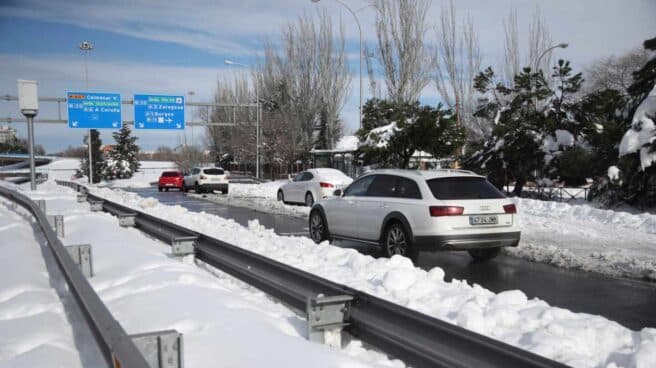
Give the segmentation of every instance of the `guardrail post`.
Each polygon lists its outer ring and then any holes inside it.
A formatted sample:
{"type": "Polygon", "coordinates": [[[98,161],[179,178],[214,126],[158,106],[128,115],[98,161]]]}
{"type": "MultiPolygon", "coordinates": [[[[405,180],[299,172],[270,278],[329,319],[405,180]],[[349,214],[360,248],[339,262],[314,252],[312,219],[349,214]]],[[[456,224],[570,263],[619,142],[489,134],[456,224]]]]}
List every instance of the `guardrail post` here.
{"type": "Polygon", "coordinates": [[[354,298],[349,295],[324,296],[320,295],[316,297],[309,297],[307,300],[307,318],[308,340],[320,343],[335,347],[341,347],[341,336],[342,328],[348,325],[350,303],[354,298]]]}
{"type": "Polygon", "coordinates": [[[122,227],[134,227],[136,224],[136,213],[122,213],[117,215],[119,221],[119,225],[122,227]]]}
{"type": "Polygon", "coordinates": [[[90,208],[91,211],[94,212],[98,212],[102,211],[103,207],[103,201],[101,200],[89,200],[90,208]]]}
{"type": "Polygon", "coordinates": [[[36,203],[40,210],[45,214],[46,214],[46,201],[42,199],[40,200],[35,200],[36,203]]]}
{"type": "Polygon", "coordinates": [[[198,238],[197,236],[178,236],[171,239],[172,252],[174,256],[185,256],[190,254],[194,254],[194,245],[198,238]]]}
{"type": "Polygon", "coordinates": [[[65,237],[64,224],[64,216],[62,215],[48,215],[47,217],[50,224],[55,230],[57,236],[61,238],[65,237]]]}
{"type": "Polygon", "coordinates": [[[90,244],[81,244],[79,245],[70,245],[65,247],[68,252],[75,263],[79,266],[81,271],[83,275],[89,278],[93,277],[93,273],[92,252],[90,244]]]}
{"type": "Polygon", "coordinates": [[[144,357],[151,368],[183,368],[183,335],[175,330],[160,331],[130,335],[130,337],[144,357]]]}

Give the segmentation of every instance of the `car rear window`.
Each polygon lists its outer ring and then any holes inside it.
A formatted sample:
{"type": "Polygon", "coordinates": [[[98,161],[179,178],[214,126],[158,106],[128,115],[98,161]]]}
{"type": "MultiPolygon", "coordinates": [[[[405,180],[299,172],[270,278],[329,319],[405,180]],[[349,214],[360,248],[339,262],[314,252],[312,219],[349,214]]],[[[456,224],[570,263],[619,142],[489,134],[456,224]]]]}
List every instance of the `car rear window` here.
{"type": "Polygon", "coordinates": [[[177,177],[181,175],[177,172],[163,172],[161,176],[164,177],[177,177]]]}
{"type": "Polygon", "coordinates": [[[204,174],[211,175],[222,175],[224,174],[224,170],[222,169],[215,168],[211,168],[209,169],[205,169],[203,170],[204,174]]]}
{"type": "Polygon", "coordinates": [[[467,199],[486,199],[505,198],[505,195],[483,178],[467,177],[452,177],[450,178],[441,178],[428,180],[427,183],[431,191],[436,199],[444,200],[467,199]]]}

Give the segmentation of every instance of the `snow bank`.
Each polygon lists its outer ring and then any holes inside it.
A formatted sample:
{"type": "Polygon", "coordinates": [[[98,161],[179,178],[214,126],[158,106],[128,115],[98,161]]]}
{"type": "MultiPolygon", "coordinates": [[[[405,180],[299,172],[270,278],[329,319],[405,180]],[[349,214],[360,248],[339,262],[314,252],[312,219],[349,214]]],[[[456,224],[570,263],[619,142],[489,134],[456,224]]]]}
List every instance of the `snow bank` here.
{"type": "MultiPolygon", "coordinates": [[[[49,183],[39,187],[40,191],[27,193],[36,199],[46,199],[48,211],[65,215],[66,243],[92,243],[95,276],[89,281],[113,315],[130,334],[174,328],[184,335],[185,367],[196,368],[217,366],[238,367],[404,367],[401,361],[388,359],[385,355],[367,348],[358,340],[352,340],[341,350],[309,342],[305,338],[306,322],[284,306],[276,303],[260,291],[208,266],[197,266],[188,258],[181,261],[169,256],[171,247],[145,236],[139,230],[120,228],[115,217],[104,213],[90,213],[86,204],[77,204],[72,190],[49,183]]],[[[71,327],[63,321],[63,307],[55,303],[48,288],[48,276],[43,270],[40,254],[30,254],[19,262],[14,258],[0,258],[0,265],[5,266],[0,283],[0,367],[22,368],[43,367],[105,367],[105,363],[97,364],[99,360],[80,363],[70,335],[71,327]]],[[[0,230],[3,236],[17,236],[14,250],[34,252],[28,240],[33,231],[27,224],[19,224],[0,203],[0,230]]],[[[71,323],[76,330],[82,325],[71,323]]],[[[88,335],[85,341],[93,341],[88,335]]]]}
{"type": "Polygon", "coordinates": [[[221,204],[248,208],[256,211],[290,216],[304,218],[308,218],[310,208],[299,205],[284,204],[277,200],[277,192],[280,187],[288,182],[287,179],[259,184],[243,184],[231,183],[228,196],[221,194],[208,194],[203,196],[192,193],[187,194],[197,198],[203,197],[208,200],[221,204]]]}
{"type": "Polygon", "coordinates": [[[409,259],[397,256],[376,259],[353,250],[331,246],[327,242],[317,245],[307,238],[278,236],[270,229],[263,228],[256,220],[250,222],[248,228],[239,225],[233,221],[205,213],[192,213],[179,206],[166,206],[150,199],[144,199],[133,193],[103,188],[91,190],[95,194],[160,217],[295,267],[380,297],[426,314],[576,367],[605,367],[611,364],[627,367],[647,367],[656,360],[656,330],[648,328],[635,332],[605,318],[549,306],[546,302],[536,299],[528,299],[520,290],[508,291],[496,294],[477,285],[471,286],[464,281],[445,282],[443,269],[435,268],[428,272],[414,267],[409,259]]]}
{"type": "MultiPolygon", "coordinates": [[[[518,219],[522,233],[522,237],[518,248],[507,248],[504,252],[513,256],[539,262],[547,263],[560,267],[601,273],[609,275],[651,280],[656,282],[656,216],[648,213],[638,214],[617,211],[597,209],[588,204],[574,205],[565,203],[527,199],[514,199],[520,210],[518,219]]],[[[246,207],[259,211],[303,218],[308,218],[309,207],[282,204],[276,200],[277,189],[284,181],[261,184],[231,184],[231,192],[228,196],[218,195],[208,195],[207,199],[224,204],[246,207]]],[[[576,193],[574,188],[568,193],[576,193]]]]}
{"type": "Polygon", "coordinates": [[[643,102],[639,106],[634,115],[631,128],[625,134],[620,142],[619,151],[620,156],[638,152],[640,156],[642,171],[656,162],[656,152],[650,152],[651,148],[650,145],[656,145],[656,124],[653,119],[656,115],[656,85],[643,102]]]}
{"type": "Polygon", "coordinates": [[[587,270],[617,276],[646,279],[656,281],[656,216],[648,213],[637,214],[597,209],[588,205],[572,205],[564,203],[526,199],[512,199],[518,206],[519,220],[522,237],[518,248],[505,248],[504,251],[514,256],[551,264],[561,267],[587,270]]]}
{"type": "Polygon", "coordinates": [[[101,367],[105,364],[97,349],[86,342],[92,338],[88,329],[79,328],[80,313],[69,308],[74,302],[67,294],[63,278],[57,273],[51,278],[46,270],[58,270],[57,265],[40,234],[33,231],[33,218],[24,210],[4,198],[0,197],[0,260],[1,275],[0,280],[0,367],[35,367],[56,366],[72,368],[81,367],[101,367]]]}

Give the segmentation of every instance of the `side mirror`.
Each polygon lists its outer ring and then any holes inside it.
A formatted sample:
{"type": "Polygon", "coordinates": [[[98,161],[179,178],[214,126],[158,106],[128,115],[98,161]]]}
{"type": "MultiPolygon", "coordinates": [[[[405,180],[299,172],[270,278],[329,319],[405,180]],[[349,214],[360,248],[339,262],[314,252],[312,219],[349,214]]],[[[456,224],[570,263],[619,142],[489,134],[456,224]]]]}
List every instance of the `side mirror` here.
{"type": "Polygon", "coordinates": [[[334,197],[335,196],[341,197],[343,194],[342,190],[340,189],[336,189],[333,193],[334,197]]]}

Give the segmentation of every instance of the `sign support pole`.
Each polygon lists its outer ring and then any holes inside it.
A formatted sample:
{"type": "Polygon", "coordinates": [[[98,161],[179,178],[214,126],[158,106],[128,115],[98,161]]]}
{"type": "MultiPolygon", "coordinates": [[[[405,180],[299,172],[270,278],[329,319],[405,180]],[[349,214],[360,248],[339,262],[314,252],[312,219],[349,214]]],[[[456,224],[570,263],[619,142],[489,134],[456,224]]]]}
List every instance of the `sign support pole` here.
{"type": "Polygon", "coordinates": [[[28,131],[28,140],[29,152],[30,160],[29,158],[30,172],[30,188],[32,191],[36,190],[36,185],[35,162],[34,136],[34,128],[33,121],[34,115],[26,115],[28,131]]]}
{"type": "Polygon", "coordinates": [[[93,184],[93,174],[92,153],[92,136],[91,138],[92,129],[88,129],[88,148],[89,168],[89,173],[88,177],[89,181],[89,184],[93,184]]]}

